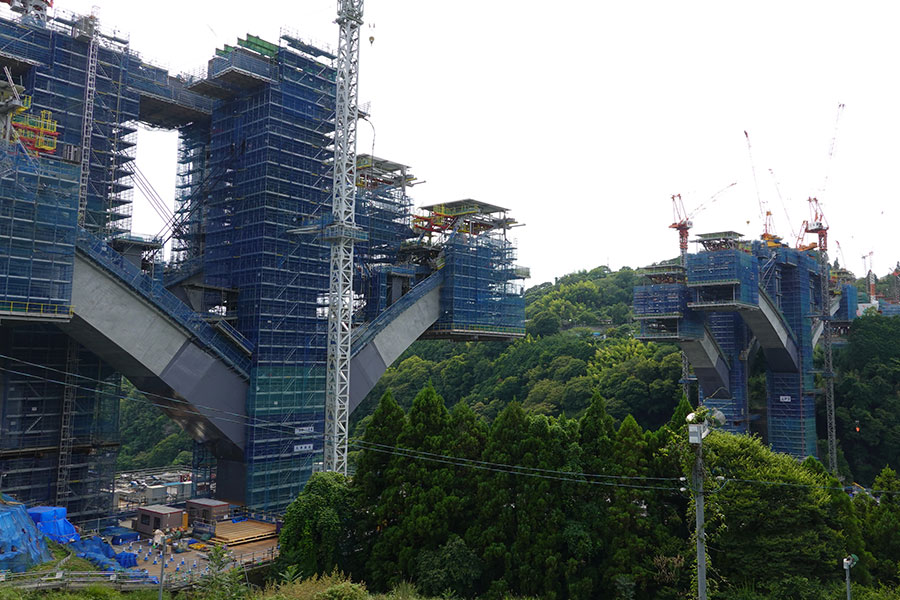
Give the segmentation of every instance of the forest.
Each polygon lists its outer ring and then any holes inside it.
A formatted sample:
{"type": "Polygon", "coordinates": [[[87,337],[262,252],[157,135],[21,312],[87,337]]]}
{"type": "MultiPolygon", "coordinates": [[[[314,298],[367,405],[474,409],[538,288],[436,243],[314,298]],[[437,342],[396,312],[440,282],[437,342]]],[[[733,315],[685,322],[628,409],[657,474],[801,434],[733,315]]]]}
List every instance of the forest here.
{"type": "MultiPolygon", "coordinates": [[[[361,439],[356,440],[356,472],[350,479],[336,473],[317,473],[288,510],[280,539],[282,567],[294,566],[305,577],[339,570],[381,592],[407,581],[431,596],[504,598],[510,596],[545,598],[689,598],[695,570],[693,447],[687,443],[686,417],[693,409],[683,398],[660,428],[644,429],[629,414],[617,424],[596,392],[579,418],[530,413],[517,401],[510,402],[490,424],[462,401],[449,409],[434,387],[426,384],[405,412],[388,391],[383,395],[361,439]]],[[[852,573],[859,592],[885,598],[897,597],[899,549],[896,533],[900,522],[900,480],[891,468],[881,469],[871,489],[852,498],[814,457],[801,462],[768,449],[758,438],[713,431],[703,442],[707,548],[713,598],[741,599],[831,597],[842,590],[841,558],[852,553],[861,558],[852,573]]]]}
{"type": "MultiPolygon", "coordinates": [[[[425,595],[449,597],[632,598],[682,598],[695,586],[693,449],[687,444],[684,418],[697,399],[681,397],[679,348],[634,340],[629,305],[639,274],[627,268],[614,272],[599,266],[526,291],[527,336],[512,343],[416,342],[389,369],[353,417],[352,478],[317,473],[289,510],[281,540],[283,555],[278,569],[305,577],[340,572],[382,594],[408,583],[425,595]]],[[[841,482],[830,476],[814,457],[802,462],[769,451],[759,428],[752,437],[713,432],[704,443],[708,550],[713,598],[828,598],[843,591],[841,559],[852,552],[861,558],[852,573],[857,597],[899,598],[900,529],[900,365],[900,320],[866,313],[835,346],[837,427],[841,482]]],[[[159,466],[189,460],[189,440],[144,403],[124,400],[121,408],[128,421],[120,466],[159,466]],[[166,437],[157,445],[145,434],[163,429],[166,437]]],[[[760,353],[750,367],[751,408],[765,409],[764,358],[760,353]]],[[[824,406],[818,406],[818,431],[825,432],[824,406]]]]}

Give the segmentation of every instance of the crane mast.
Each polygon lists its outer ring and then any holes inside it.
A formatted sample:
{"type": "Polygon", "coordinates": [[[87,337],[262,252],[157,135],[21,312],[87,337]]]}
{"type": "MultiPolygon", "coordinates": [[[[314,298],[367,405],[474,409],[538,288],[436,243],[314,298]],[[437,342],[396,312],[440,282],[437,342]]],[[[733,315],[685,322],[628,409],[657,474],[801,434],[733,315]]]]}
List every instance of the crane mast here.
{"type": "Polygon", "coordinates": [[[324,470],[347,473],[347,447],[348,435],[350,358],[353,299],[352,283],[354,242],[365,237],[355,223],[356,166],[356,147],[358,112],[358,83],[360,36],[364,0],[338,0],[337,21],[340,31],[336,68],[336,87],[332,223],[326,230],[324,239],[331,243],[328,326],[327,335],[327,375],[325,409],[324,470]]]}
{"type": "MultiPolygon", "coordinates": [[[[684,209],[682,198],[680,193],[672,195],[674,221],[669,227],[677,230],[679,234],[679,244],[681,264],[686,279],[687,267],[687,261],[688,239],[689,231],[693,224],[684,209]]],[[[681,355],[682,370],[680,383],[682,384],[682,392],[686,400],[690,398],[690,364],[687,356],[682,350],[681,355]]]]}
{"type": "Polygon", "coordinates": [[[808,200],[811,212],[811,219],[804,223],[803,232],[817,234],[820,266],[820,277],[822,314],[820,318],[823,326],[821,337],[823,348],[824,362],[822,374],[825,386],[825,396],[829,470],[835,477],[839,477],[837,461],[834,389],[833,355],[830,305],[831,299],[830,272],[827,254],[827,236],[829,227],[817,198],[811,197],[808,200]]]}

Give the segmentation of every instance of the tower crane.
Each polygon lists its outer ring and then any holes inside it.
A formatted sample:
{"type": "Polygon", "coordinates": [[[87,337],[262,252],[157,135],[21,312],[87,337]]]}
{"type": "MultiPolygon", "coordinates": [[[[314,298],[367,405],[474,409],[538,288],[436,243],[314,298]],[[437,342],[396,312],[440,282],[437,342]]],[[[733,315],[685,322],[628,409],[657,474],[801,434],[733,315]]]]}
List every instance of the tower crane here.
{"type": "Polygon", "coordinates": [[[737,184],[737,182],[733,182],[718,191],[705,201],[699,205],[689,214],[685,211],[681,194],[674,194],[671,196],[673,207],[673,212],[674,222],[668,227],[675,229],[679,232],[679,247],[682,260],[682,266],[686,266],[686,258],[688,246],[688,231],[692,228],[693,224],[692,220],[694,216],[704,210],[711,204],[716,201],[721,194],[737,184]]]}
{"type": "Polygon", "coordinates": [[[820,284],[822,312],[820,318],[822,325],[822,340],[824,360],[822,375],[825,381],[825,397],[829,468],[833,475],[837,476],[836,427],[835,418],[833,356],[830,306],[831,302],[831,291],[829,267],[827,252],[828,245],[827,240],[829,227],[818,199],[814,197],[809,197],[810,217],[801,228],[801,237],[807,233],[818,235],[817,244],[810,244],[809,249],[818,246],[820,266],[820,284]]]}
{"type": "Polygon", "coordinates": [[[688,246],[688,233],[693,224],[690,218],[686,213],[684,208],[681,193],[671,195],[673,207],[674,222],[669,227],[677,230],[679,234],[679,243],[680,253],[682,260],[682,266],[686,266],[685,262],[688,246]]]}
{"type": "Polygon", "coordinates": [[[779,243],[780,239],[775,234],[772,214],[768,207],[767,201],[763,200],[760,194],[758,182],[755,169],[755,164],[752,154],[752,147],[748,132],[744,130],[745,139],[746,139],[753,177],[760,213],[760,217],[764,223],[764,231],[761,237],[767,244],[779,243]]]}
{"type": "Polygon", "coordinates": [[[0,0],[0,2],[4,3],[10,6],[11,10],[34,19],[41,23],[45,23],[47,19],[47,12],[49,8],[53,6],[53,0],[0,0]]]}
{"type": "Polygon", "coordinates": [[[835,421],[833,355],[830,305],[831,301],[831,287],[828,258],[827,256],[829,227],[820,203],[816,197],[808,197],[810,217],[802,223],[796,245],[801,251],[817,249],[819,253],[820,271],[820,287],[822,312],[819,318],[822,324],[822,340],[824,360],[823,377],[825,381],[825,396],[829,470],[837,477],[836,428],[835,421]],[[817,242],[803,244],[805,234],[817,234],[817,242]]]}
{"type": "Polygon", "coordinates": [[[876,292],[876,284],[877,278],[874,273],[874,264],[873,260],[875,252],[871,251],[867,254],[862,256],[864,266],[863,270],[865,273],[867,289],[869,296],[869,302],[873,302],[875,300],[876,292]]]}
{"type": "Polygon", "coordinates": [[[840,255],[841,264],[843,265],[843,268],[849,270],[849,266],[846,260],[839,241],[835,240],[836,246],[840,255]]]}
{"type": "MultiPolygon", "coordinates": [[[[677,230],[679,234],[679,243],[681,266],[686,270],[687,263],[688,233],[693,225],[692,218],[717,199],[721,193],[734,186],[738,182],[733,182],[712,195],[708,200],[695,208],[689,216],[684,209],[681,193],[671,195],[674,221],[669,227],[677,230]]],[[[682,374],[681,381],[685,398],[689,397],[691,379],[689,370],[690,366],[687,356],[682,351],[682,374]]]]}
{"type": "Polygon", "coordinates": [[[340,29],[339,46],[337,54],[332,223],[325,231],[324,239],[331,243],[327,352],[324,452],[324,470],[347,473],[347,452],[350,385],[351,334],[353,301],[353,258],[354,242],[365,239],[365,235],[355,222],[356,166],[356,140],[358,116],[358,81],[360,38],[364,0],[338,0],[337,23],[340,29]]]}
{"type": "Polygon", "coordinates": [[[810,208],[810,219],[804,222],[803,233],[817,234],[818,238],[817,246],[820,252],[827,252],[827,233],[829,228],[820,204],[818,199],[814,197],[809,197],[808,201],[810,208]]]}

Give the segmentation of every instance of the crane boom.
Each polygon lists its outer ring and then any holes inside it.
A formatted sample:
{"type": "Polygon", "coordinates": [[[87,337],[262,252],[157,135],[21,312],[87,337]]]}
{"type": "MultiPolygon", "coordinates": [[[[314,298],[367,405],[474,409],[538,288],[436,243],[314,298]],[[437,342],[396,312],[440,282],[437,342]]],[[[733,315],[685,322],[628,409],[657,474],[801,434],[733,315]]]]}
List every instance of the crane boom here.
{"type": "Polygon", "coordinates": [[[46,23],[48,8],[53,7],[53,0],[0,0],[0,2],[9,5],[12,11],[19,13],[42,24],[46,23]]]}
{"type": "Polygon", "coordinates": [[[325,239],[331,243],[325,413],[324,470],[347,473],[347,449],[350,388],[349,384],[351,352],[353,256],[354,242],[365,238],[355,223],[356,165],[356,140],[358,116],[358,84],[360,28],[362,24],[364,0],[338,0],[337,23],[340,28],[339,47],[337,56],[332,223],[326,230],[325,239]]]}

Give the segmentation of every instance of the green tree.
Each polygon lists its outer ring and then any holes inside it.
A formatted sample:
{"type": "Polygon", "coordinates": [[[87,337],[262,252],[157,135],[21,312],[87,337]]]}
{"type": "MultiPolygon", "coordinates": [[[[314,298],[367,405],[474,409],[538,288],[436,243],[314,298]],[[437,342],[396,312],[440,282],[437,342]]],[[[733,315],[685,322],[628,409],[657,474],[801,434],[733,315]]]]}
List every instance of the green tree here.
{"type": "Polygon", "coordinates": [[[196,590],[197,596],[206,600],[240,600],[249,596],[249,589],[244,584],[242,571],[231,566],[231,560],[226,549],[222,546],[213,546],[207,555],[209,571],[207,575],[199,580],[196,590]]]}
{"type": "Polygon", "coordinates": [[[281,549],[280,560],[282,566],[297,565],[302,576],[307,577],[329,573],[336,569],[347,571],[349,561],[355,550],[354,506],[348,480],[343,474],[335,472],[314,473],[296,500],[288,507],[279,539],[281,549]]]}
{"type": "MultiPolygon", "coordinates": [[[[413,460],[401,454],[392,458],[388,467],[387,480],[396,484],[395,493],[380,504],[379,511],[393,511],[397,518],[383,527],[373,546],[367,569],[372,585],[382,589],[414,576],[418,553],[424,550],[433,550],[446,540],[449,534],[448,516],[454,512],[461,500],[451,492],[455,472],[451,466],[423,459],[413,460]]],[[[438,455],[446,453],[451,433],[449,413],[432,385],[428,384],[416,397],[396,442],[400,448],[438,455]]]]}
{"type": "Polygon", "coordinates": [[[729,481],[723,486],[710,479],[707,497],[707,524],[708,548],[714,578],[730,586],[753,585],[772,594],[788,588],[806,589],[809,583],[839,580],[841,575],[836,561],[850,551],[841,521],[848,516],[839,501],[843,494],[833,495],[829,489],[836,482],[825,474],[812,471],[788,455],[774,453],[756,438],[713,431],[704,439],[704,455],[708,473],[727,473],[729,481]]]}

